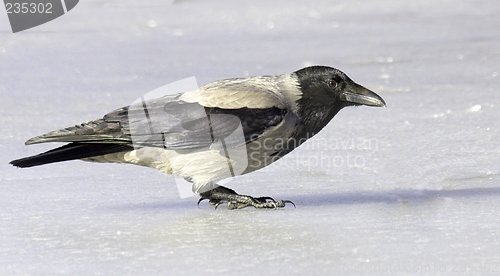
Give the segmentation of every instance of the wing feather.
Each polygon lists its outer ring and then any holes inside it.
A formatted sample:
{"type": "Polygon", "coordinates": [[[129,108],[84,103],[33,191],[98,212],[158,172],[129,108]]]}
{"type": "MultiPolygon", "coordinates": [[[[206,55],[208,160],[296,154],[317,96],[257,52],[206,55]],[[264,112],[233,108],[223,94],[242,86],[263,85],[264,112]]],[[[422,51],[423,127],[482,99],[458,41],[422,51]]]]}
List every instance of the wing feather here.
{"type": "Polygon", "coordinates": [[[26,144],[53,142],[106,143],[142,146],[163,147],[169,149],[190,149],[210,146],[213,142],[226,138],[241,127],[243,136],[242,141],[247,142],[262,134],[266,128],[278,125],[284,118],[289,110],[289,104],[281,98],[277,92],[280,88],[276,80],[266,79],[275,77],[265,76],[246,79],[223,80],[211,83],[195,91],[177,95],[170,95],[115,110],[107,114],[102,118],[78,125],[50,132],[46,134],[29,139],[26,144]]]}

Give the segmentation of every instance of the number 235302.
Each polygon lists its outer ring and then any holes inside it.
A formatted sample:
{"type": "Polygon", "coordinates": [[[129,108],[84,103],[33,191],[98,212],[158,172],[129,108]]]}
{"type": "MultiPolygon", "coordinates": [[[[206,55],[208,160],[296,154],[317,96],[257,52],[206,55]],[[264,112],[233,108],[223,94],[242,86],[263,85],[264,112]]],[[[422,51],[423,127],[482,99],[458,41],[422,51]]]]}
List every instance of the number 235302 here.
{"type": "Polygon", "coordinates": [[[18,14],[21,13],[25,14],[29,13],[33,14],[38,13],[52,13],[52,3],[6,3],[5,6],[7,13],[14,13],[18,14]]]}

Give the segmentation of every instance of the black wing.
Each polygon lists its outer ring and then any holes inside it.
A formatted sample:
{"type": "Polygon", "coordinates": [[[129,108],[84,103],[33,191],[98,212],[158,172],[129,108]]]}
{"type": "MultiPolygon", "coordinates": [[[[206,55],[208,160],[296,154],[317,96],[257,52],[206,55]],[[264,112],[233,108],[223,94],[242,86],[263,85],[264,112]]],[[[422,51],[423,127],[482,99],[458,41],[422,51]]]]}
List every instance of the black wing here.
{"type": "Polygon", "coordinates": [[[241,141],[247,142],[263,133],[265,129],[278,125],[284,118],[288,111],[277,107],[263,108],[247,108],[227,109],[211,107],[205,107],[197,103],[187,103],[174,97],[164,98],[144,104],[133,105],[116,110],[106,115],[101,119],[48,133],[28,140],[25,144],[31,144],[49,142],[68,142],[118,144],[139,146],[162,147],[169,149],[189,149],[207,147],[215,141],[226,138],[241,127],[243,137],[241,141]]]}
{"type": "Polygon", "coordinates": [[[104,116],[103,118],[79,125],[51,132],[28,140],[25,144],[31,144],[49,142],[71,142],[66,145],[38,155],[12,161],[11,164],[20,167],[27,167],[69,160],[85,158],[118,152],[131,150],[135,147],[161,147],[174,150],[195,149],[209,147],[214,143],[232,136],[224,145],[231,148],[246,143],[262,134],[268,128],[278,125],[284,118],[288,111],[277,107],[263,108],[248,108],[226,109],[211,107],[204,107],[197,103],[187,103],[175,97],[166,97],[141,105],[133,105],[116,110],[104,116]]]}

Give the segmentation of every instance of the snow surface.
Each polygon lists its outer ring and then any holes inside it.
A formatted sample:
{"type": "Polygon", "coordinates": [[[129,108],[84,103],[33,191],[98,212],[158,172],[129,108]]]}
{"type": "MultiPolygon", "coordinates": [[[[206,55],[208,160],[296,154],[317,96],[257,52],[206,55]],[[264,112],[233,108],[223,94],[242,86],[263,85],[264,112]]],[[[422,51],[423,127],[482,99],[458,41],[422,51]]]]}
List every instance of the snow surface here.
{"type": "Polygon", "coordinates": [[[84,0],[64,16],[33,29],[12,34],[4,8],[0,12],[0,275],[211,275],[247,274],[427,275],[498,275],[500,268],[500,111],[500,2],[496,0],[390,1],[385,0],[235,1],[140,1],[84,0]],[[197,209],[195,197],[180,199],[174,179],[147,168],[113,164],[96,164],[74,161],[20,170],[7,164],[11,160],[51,149],[53,144],[24,147],[24,140],[48,131],[94,119],[114,109],[128,105],[143,94],[174,81],[195,75],[200,85],[218,79],[255,75],[288,73],[314,63],[338,67],[357,82],[379,93],[387,101],[388,108],[359,107],[342,110],[325,130],[290,155],[271,166],[229,182],[229,186],[244,194],[271,196],[294,201],[297,206],[278,210],[213,210],[205,201],[197,209]]]}

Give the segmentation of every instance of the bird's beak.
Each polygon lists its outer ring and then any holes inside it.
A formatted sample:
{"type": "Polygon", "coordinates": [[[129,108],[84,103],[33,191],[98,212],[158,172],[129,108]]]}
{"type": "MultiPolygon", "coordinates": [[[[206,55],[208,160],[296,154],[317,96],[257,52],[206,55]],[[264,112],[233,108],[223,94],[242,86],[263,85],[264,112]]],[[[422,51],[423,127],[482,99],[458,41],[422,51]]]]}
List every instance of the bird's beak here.
{"type": "Polygon", "coordinates": [[[378,95],[372,91],[362,86],[355,83],[351,83],[341,94],[341,99],[346,102],[351,103],[355,105],[362,105],[380,107],[386,107],[385,101],[378,95]]]}

